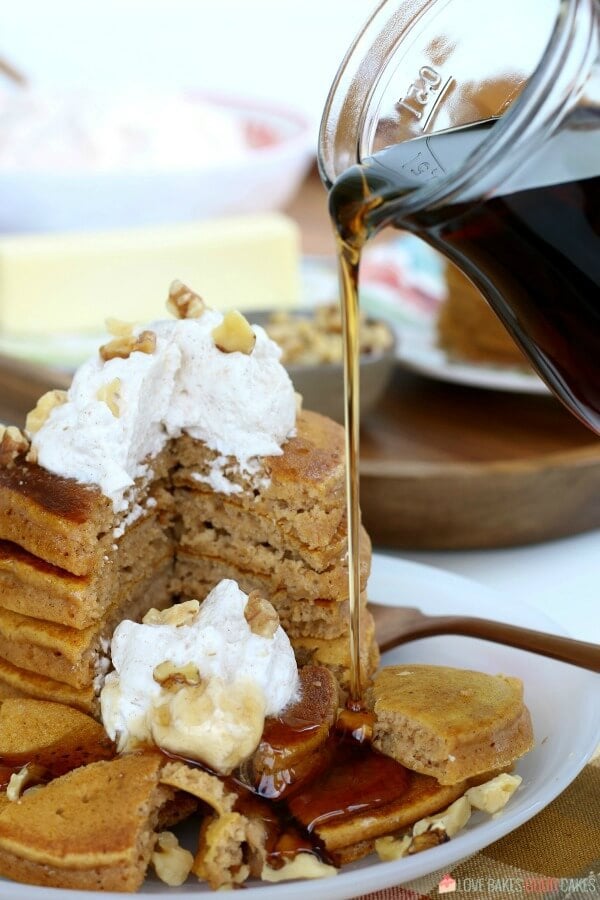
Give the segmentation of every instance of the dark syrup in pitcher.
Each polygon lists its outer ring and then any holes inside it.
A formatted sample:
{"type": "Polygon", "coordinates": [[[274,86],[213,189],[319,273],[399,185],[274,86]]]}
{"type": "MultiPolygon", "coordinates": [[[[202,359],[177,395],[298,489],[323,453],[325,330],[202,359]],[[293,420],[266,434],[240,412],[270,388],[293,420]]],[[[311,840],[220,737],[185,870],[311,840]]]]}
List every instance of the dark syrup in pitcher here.
{"type": "Polygon", "coordinates": [[[600,125],[596,111],[582,110],[572,129],[549,141],[538,161],[522,169],[520,183],[505,184],[492,198],[427,209],[409,217],[399,215],[402,198],[428,181],[460,168],[498,120],[492,119],[408,141],[385,149],[343,173],[330,190],[329,205],[337,242],[343,317],[350,625],[351,675],[350,705],[359,708],[362,699],[359,560],[359,423],[358,279],[362,248],[368,239],[387,224],[412,231],[446,254],[473,279],[550,386],[571,411],[600,434],[600,176],[600,125]]]}
{"type": "MultiPolygon", "coordinates": [[[[491,199],[470,201],[429,209],[402,219],[397,213],[403,196],[424,184],[422,179],[435,178],[461,166],[465,159],[483,141],[496,119],[415,139],[383,150],[342,175],[330,191],[330,209],[339,240],[351,272],[345,283],[356,281],[361,247],[370,236],[388,223],[416,233],[448,256],[474,281],[549,385],[572,412],[600,434],[600,176],[600,125],[596,112],[584,111],[571,130],[548,142],[537,160],[529,163],[511,185],[501,186],[491,199]]],[[[344,303],[350,308],[355,301],[346,294],[344,303]]]]}

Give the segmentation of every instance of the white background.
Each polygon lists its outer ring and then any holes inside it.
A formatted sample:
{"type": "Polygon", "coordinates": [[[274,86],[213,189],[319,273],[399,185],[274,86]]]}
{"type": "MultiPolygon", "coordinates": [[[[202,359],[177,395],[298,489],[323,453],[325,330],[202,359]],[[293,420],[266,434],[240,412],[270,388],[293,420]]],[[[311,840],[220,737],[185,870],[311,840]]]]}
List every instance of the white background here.
{"type": "Polygon", "coordinates": [[[377,4],[369,0],[163,0],[22,0],[0,4],[0,53],[22,69],[35,82],[42,84],[118,88],[124,85],[188,86],[273,100],[304,110],[317,121],[339,62],[358,28],[377,4]]]}

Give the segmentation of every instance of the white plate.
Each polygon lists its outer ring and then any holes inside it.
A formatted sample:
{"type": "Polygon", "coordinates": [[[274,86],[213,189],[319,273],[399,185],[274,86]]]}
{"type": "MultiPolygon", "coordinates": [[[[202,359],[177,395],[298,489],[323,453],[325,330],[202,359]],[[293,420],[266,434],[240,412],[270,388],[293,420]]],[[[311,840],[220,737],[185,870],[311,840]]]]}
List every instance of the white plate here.
{"type": "Polygon", "coordinates": [[[547,395],[550,391],[543,381],[535,374],[514,367],[504,367],[457,361],[452,359],[437,344],[437,334],[434,322],[417,329],[407,326],[398,325],[395,329],[398,337],[397,348],[397,359],[404,368],[439,380],[475,387],[526,394],[547,395]]]}
{"type": "MultiPolygon", "coordinates": [[[[524,781],[504,811],[496,820],[479,813],[473,816],[468,826],[450,842],[417,855],[389,863],[380,863],[374,855],[343,869],[338,876],[315,883],[298,882],[250,887],[243,892],[246,900],[305,900],[307,894],[323,900],[343,900],[445,870],[509,833],[544,808],[578,775],[600,741],[600,678],[592,673],[506,647],[468,638],[440,637],[415,642],[384,655],[383,662],[425,662],[518,675],[525,683],[525,697],[532,714],[537,747],[516,766],[524,781]]],[[[375,553],[369,591],[371,600],[389,605],[415,605],[430,614],[454,613],[481,616],[560,633],[560,627],[533,609],[509,601],[477,583],[443,571],[375,553]]],[[[0,882],[0,900],[73,900],[74,891],[41,889],[4,881],[0,882]]],[[[182,888],[170,890],[149,878],[140,892],[157,900],[170,900],[176,894],[207,897],[213,894],[208,888],[191,881],[182,888]]],[[[130,894],[102,894],[102,896],[127,898],[130,894]]]]}

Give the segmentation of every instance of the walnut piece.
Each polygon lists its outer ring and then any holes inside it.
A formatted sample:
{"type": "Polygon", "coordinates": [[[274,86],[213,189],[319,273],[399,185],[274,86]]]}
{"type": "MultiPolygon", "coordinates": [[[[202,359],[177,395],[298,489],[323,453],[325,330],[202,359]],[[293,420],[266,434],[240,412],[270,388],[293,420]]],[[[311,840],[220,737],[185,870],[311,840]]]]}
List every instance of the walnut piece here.
{"type": "Polygon", "coordinates": [[[445,809],[438,813],[420,820],[413,825],[413,836],[417,837],[423,834],[438,831],[443,833],[449,838],[454,837],[467,823],[471,814],[471,805],[466,797],[462,796],[445,809]]]}
{"type": "Polygon", "coordinates": [[[193,663],[189,663],[183,666],[176,666],[173,662],[166,660],[155,667],[153,671],[153,679],[162,686],[165,690],[176,690],[179,686],[186,685],[200,685],[201,679],[198,669],[193,663]]]}
{"type": "Polygon", "coordinates": [[[177,627],[191,624],[197,616],[200,608],[200,603],[196,600],[191,600],[180,603],[178,603],[164,610],[150,609],[143,618],[143,624],[158,625],[171,625],[177,627]]]}
{"type": "Polygon", "coordinates": [[[300,852],[292,859],[284,857],[283,865],[279,868],[272,868],[267,863],[263,866],[260,876],[263,881],[274,883],[288,880],[325,878],[337,875],[338,869],[321,861],[310,852],[300,852]]]}
{"type": "Polygon", "coordinates": [[[179,280],[175,280],[170,284],[169,294],[166,305],[169,312],[178,319],[199,318],[203,315],[206,308],[206,304],[202,297],[197,294],[179,280]]]}
{"type": "Polygon", "coordinates": [[[15,426],[10,426],[0,425],[0,467],[8,467],[12,466],[17,458],[27,453],[30,447],[30,443],[27,437],[20,429],[15,426]]]}
{"type": "Polygon", "coordinates": [[[99,352],[102,359],[106,361],[116,358],[126,359],[134,352],[140,352],[148,354],[154,353],[156,348],[156,334],[149,330],[144,330],[137,336],[131,335],[127,335],[116,337],[111,341],[103,345],[99,348],[99,352]]]}
{"type": "Polygon", "coordinates": [[[46,774],[46,770],[42,767],[36,764],[27,764],[17,773],[12,774],[8,783],[6,791],[6,796],[9,801],[18,801],[27,786],[40,784],[46,774]]]}
{"type": "Polygon", "coordinates": [[[494,815],[504,807],[512,795],[522,782],[521,776],[502,773],[485,783],[471,788],[466,792],[465,797],[474,808],[489,814],[494,815]]]}
{"type": "Polygon", "coordinates": [[[434,831],[427,831],[413,837],[407,852],[408,855],[412,855],[439,845],[448,841],[449,837],[445,831],[438,829],[434,831]]]}
{"type": "Polygon", "coordinates": [[[280,624],[278,615],[276,611],[269,601],[260,596],[259,591],[255,590],[249,594],[247,603],[244,612],[244,616],[249,626],[251,631],[255,634],[265,638],[272,638],[280,624]]]}
{"type": "Polygon", "coordinates": [[[115,418],[119,418],[120,414],[121,386],[121,379],[115,378],[109,383],[101,386],[98,390],[96,395],[98,400],[105,402],[108,407],[115,418]]]}
{"type": "Polygon", "coordinates": [[[238,311],[234,310],[226,313],[221,324],[212,330],[212,334],[215,344],[219,350],[226,353],[239,352],[250,355],[255,347],[256,336],[245,317],[238,311]]]}
{"type": "Polygon", "coordinates": [[[402,858],[407,855],[413,839],[410,834],[406,834],[396,837],[391,835],[378,838],[375,842],[375,850],[381,861],[391,861],[402,858]]]}
{"type": "Polygon", "coordinates": [[[192,868],[194,857],[191,853],[180,846],[176,836],[171,832],[165,831],[158,834],[155,849],[152,855],[152,862],[158,878],[169,886],[180,886],[185,882],[192,868]]]}
{"type": "Polygon", "coordinates": [[[35,434],[45,423],[53,409],[64,404],[67,400],[67,391],[55,389],[47,392],[39,398],[34,409],[27,414],[25,430],[29,434],[35,434]]]}
{"type": "Polygon", "coordinates": [[[124,321],[111,317],[110,317],[105,320],[107,331],[114,337],[128,337],[132,335],[134,327],[134,323],[124,321]]]}

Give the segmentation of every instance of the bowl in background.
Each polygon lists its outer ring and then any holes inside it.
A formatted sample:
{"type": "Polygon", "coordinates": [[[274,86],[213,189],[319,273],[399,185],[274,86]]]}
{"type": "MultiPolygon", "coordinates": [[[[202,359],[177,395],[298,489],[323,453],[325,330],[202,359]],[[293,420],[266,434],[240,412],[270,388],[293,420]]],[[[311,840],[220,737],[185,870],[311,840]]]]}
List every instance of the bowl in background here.
{"type": "Polygon", "coordinates": [[[283,207],[295,193],[314,157],[314,131],[309,120],[300,113],[261,102],[189,92],[184,93],[187,102],[208,103],[235,119],[243,133],[247,151],[237,159],[207,161],[196,166],[136,165],[135,153],[127,165],[44,167],[43,163],[34,167],[0,166],[0,232],[9,233],[106,229],[116,227],[168,224],[221,216],[273,210],[283,207]]]}
{"type": "MultiPolygon", "coordinates": [[[[302,395],[304,408],[323,414],[342,424],[344,423],[344,397],[343,364],[326,362],[313,364],[289,363],[285,365],[296,391],[302,395]]],[[[360,408],[361,416],[365,415],[377,405],[393,373],[396,363],[396,351],[394,333],[390,330],[393,341],[389,349],[379,352],[360,354],[360,408]]],[[[245,311],[245,315],[250,323],[265,326],[271,313],[266,311],[245,311]]],[[[310,316],[314,311],[314,309],[295,309],[292,314],[310,316]]]]}

